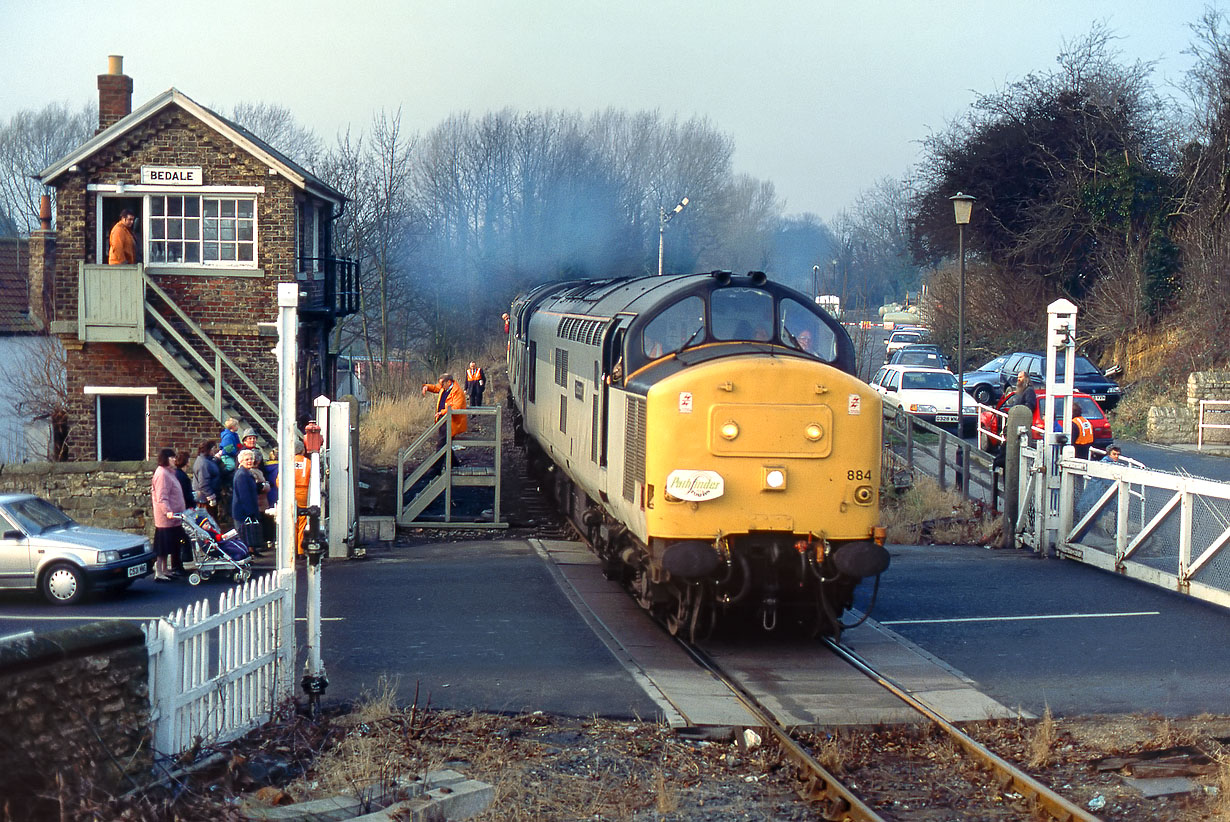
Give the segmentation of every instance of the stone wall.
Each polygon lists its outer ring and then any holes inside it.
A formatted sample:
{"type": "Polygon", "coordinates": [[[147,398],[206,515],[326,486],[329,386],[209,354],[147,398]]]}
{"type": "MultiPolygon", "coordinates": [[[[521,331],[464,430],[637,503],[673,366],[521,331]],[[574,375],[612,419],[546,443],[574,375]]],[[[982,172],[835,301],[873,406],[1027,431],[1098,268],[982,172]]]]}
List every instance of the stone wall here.
{"type": "Polygon", "coordinates": [[[137,784],[145,784],[152,764],[147,736],[149,719],[148,656],[141,629],[121,622],[102,622],[0,642],[0,727],[4,744],[0,744],[0,794],[23,819],[60,819],[59,797],[63,797],[69,815],[86,800],[120,794],[137,784]]]}
{"type": "MultiPolygon", "coordinates": [[[[1230,371],[1191,372],[1188,379],[1186,406],[1154,406],[1149,409],[1147,428],[1147,438],[1149,442],[1168,444],[1197,443],[1201,400],[1230,400],[1230,371]]],[[[1230,424],[1230,405],[1223,409],[1206,408],[1205,424],[1230,424]]],[[[1230,429],[1206,429],[1203,438],[1205,443],[1220,444],[1230,444],[1230,429]]]]}
{"type": "Polygon", "coordinates": [[[96,462],[0,464],[0,492],[23,492],[36,494],[54,503],[74,519],[83,524],[116,529],[153,536],[154,523],[150,511],[150,484],[157,463],[150,461],[116,462],[96,462]]]}

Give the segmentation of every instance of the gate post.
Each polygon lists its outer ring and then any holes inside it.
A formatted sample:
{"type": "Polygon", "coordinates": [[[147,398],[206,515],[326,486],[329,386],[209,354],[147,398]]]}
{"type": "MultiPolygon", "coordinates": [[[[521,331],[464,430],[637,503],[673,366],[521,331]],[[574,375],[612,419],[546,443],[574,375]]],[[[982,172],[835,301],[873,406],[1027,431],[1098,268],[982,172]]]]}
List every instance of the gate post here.
{"type": "Polygon", "coordinates": [[[1056,531],[1060,510],[1060,449],[1067,441],[1073,415],[1073,394],[1075,362],[1076,305],[1065,299],[1059,299],[1048,305],[1044,412],[1043,416],[1044,442],[1042,453],[1044,490],[1038,512],[1037,550],[1045,557],[1052,546],[1058,544],[1058,539],[1051,536],[1056,531]],[[1057,379],[1057,352],[1064,357],[1064,371],[1062,380],[1057,379]],[[1063,399],[1062,411],[1057,413],[1056,402],[1063,399]]]}

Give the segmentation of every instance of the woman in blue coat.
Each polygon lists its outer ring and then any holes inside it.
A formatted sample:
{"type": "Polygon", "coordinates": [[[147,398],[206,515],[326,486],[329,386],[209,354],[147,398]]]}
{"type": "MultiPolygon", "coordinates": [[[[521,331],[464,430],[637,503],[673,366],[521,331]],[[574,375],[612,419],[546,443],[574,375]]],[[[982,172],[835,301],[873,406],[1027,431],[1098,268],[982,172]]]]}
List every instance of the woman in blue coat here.
{"type": "Polygon", "coordinates": [[[253,452],[246,450],[239,452],[239,468],[234,473],[231,513],[236,527],[250,550],[255,554],[264,549],[264,542],[260,520],[260,511],[258,497],[261,490],[254,473],[255,459],[253,452]]]}

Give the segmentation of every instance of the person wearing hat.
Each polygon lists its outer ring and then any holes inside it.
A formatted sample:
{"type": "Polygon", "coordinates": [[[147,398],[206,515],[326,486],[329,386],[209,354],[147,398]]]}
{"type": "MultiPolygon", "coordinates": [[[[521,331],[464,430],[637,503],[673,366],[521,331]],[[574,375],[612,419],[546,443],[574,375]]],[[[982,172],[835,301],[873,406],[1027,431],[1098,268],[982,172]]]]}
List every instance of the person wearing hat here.
{"type": "Polygon", "coordinates": [[[242,448],[253,452],[256,466],[259,470],[264,464],[264,455],[258,443],[258,438],[257,433],[254,428],[249,427],[242,432],[241,441],[242,448]]]}

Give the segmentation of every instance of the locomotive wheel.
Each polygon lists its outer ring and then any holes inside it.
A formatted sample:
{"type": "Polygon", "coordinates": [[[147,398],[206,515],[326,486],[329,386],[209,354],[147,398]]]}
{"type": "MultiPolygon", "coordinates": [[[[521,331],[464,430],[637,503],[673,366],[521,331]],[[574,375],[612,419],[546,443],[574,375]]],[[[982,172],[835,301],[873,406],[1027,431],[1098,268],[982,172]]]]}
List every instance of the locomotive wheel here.
{"type": "Polygon", "coordinates": [[[637,602],[641,607],[647,611],[651,611],[654,605],[651,584],[649,580],[648,572],[643,568],[636,571],[633,581],[633,592],[637,602]]]}

